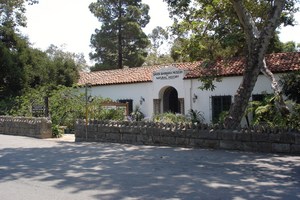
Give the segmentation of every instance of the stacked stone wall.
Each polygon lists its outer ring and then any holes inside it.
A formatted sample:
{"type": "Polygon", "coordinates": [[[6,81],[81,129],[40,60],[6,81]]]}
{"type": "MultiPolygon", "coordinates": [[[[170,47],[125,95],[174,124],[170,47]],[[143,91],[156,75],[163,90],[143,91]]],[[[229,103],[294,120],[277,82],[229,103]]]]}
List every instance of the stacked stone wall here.
{"type": "Polygon", "coordinates": [[[258,152],[279,153],[300,154],[300,133],[286,129],[267,129],[263,127],[259,128],[232,130],[227,130],[220,127],[216,127],[205,125],[181,124],[167,124],[147,122],[120,122],[98,121],[90,121],[86,127],[85,121],[78,121],[76,125],[75,134],[77,142],[83,141],[96,142],[108,142],[132,144],[147,145],[172,146],[194,148],[208,148],[219,149],[236,150],[258,152]]]}
{"type": "Polygon", "coordinates": [[[52,131],[51,126],[52,124],[50,120],[46,118],[36,118],[18,117],[4,116],[0,116],[0,134],[14,135],[25,136],[40,138],[51,138],[52,136],[52,131]]]}

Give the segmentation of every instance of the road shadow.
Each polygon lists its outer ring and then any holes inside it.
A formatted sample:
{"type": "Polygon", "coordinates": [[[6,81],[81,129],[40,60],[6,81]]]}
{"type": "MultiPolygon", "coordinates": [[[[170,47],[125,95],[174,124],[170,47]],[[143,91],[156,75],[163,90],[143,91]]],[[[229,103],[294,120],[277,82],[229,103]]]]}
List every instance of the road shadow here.
{"type": "Polygon", "coordinates": [[[46,147],[0,148],[0,182],[11,181],[24,178],[29,180],[33,179],[41,182],[53,182],[55,188],[66,189],[75,195],[85,191],[96,191],[92,199],[224,199],[300,199],[300,157],[269,154],[250,153],[229,151],[198,149],[191,149],[164,147],[139,146],[120,144],[98,143],[74,143],[61,141],[50,147],[48,143],[54,141],[47,141],[46,147]]]}

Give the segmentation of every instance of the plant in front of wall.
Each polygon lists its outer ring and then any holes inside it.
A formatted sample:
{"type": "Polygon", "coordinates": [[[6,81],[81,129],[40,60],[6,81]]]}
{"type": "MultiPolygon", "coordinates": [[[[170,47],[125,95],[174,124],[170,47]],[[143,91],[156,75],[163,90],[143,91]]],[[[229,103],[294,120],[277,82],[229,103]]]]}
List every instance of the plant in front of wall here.
{"type": "Polygon", "coordinates": [[[88,105],[88,118],[91,120],[108,120],[121,121],[124,119],[124,115],[125,111],[124,107],[107,106],[107,103],[114,103],[111,99],[107,98],[103,98],[98,96],[99,97],[93,97],[93,99],[88,105]]]}
{"type": "Polygon", "coordinates": [[[62,129],[59,125],[55,124],[52,124],[52,137],[57,138],[58,138],[62,137],[64,133],[64,129],[62,129]]]}
{"type": "Polygon", "coordinates": [[[190,109],[188,113],[188,117],[189,117],[192,123],[196,123],[200,124],[198,123],[203,123],[205,119],[203,115],[203,112],[191,109],[190,109]]]}
{"type": "Polygon", "coordinates": [[[57,89],[52,91],[50,95],[49,102],[49,109],[51,117],[52,123],[59,126],[65,126],[69,129],[74,129],[74,127],[76,120],[84,117],[84,107],[85,103],[84,98],[84,94],[80,92],[79,88],[73,87],[58,86],[57,89]]]}
{"type": "Polygon", "coordinates": [[[136,105],[134,110],[131,114],[131,116],[130,114],[132,120],[135,121],[141,121],[143,120],[145,116],[144,115],[141,111],[140,107],[137,105],[136,105]]]}
{"type": "Polygon", "coordinates": [[[276,100],[274,100],[278,97],[275,95],[268,95],[261,101],[253,101],[249,103],[248,109],[246,115],[248,114],[252,114],[253,116],[252,125],[256,126],[257,125],[264,125],[269,127],[278,128],[287,128],[291,129],[298,130],[300,131],[300,104],[290,101],[286,101],[285,103],[290,106],[291,111],[287,116],[283,117],[276,106],[276,100]]]}
{"type": "Polygon", "coordinates": [[[185,123],[189,122],[189,119],[183,115],[179,114],[175,114],[170,112],[166,112],[166,113],[159,114],[154,116],[153,119],[154,122],[165,123],[165,124],[168,123],[185,123]]]}

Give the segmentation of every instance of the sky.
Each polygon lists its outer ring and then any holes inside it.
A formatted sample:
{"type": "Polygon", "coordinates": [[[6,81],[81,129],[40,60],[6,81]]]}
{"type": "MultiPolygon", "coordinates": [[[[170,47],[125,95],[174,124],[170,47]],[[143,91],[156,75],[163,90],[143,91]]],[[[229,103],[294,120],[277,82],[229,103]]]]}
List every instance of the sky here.
{"type": "MultiPolygon", "coordinates": [[[[98,21],[89,10],[88,7],[91,2],[95,2],[97,0],[39,0],[39,4],[28,6],[26,11],[27,23],[27,27],[21,29],[22,33],[28,36],[30,42],[32,43],[33,47],[45,50],[52,44],[59,46],[63,46],[66,51],[77,53],[84,53],[86,59],[89,64],[93,63],[89,59],[88,55],[92,50],[90,46],[90,36],[94,33],[96,28],[100,28],[100,24],[98,21]]],[[[144,30],[148,34],[157,26],[165,27],[173,24],[169,16],[166,3],[161,0],[141,0],[150,6],[149,14],[151,18],[149,23],[144,30]]],[[[300,25],[292,27],[282,28],[281,31],[280,38],[282,42],[293,41],[300,43],[300,25]]],[[[300,23],[300,12],[295,15],[298,22],[300,23]]]]}

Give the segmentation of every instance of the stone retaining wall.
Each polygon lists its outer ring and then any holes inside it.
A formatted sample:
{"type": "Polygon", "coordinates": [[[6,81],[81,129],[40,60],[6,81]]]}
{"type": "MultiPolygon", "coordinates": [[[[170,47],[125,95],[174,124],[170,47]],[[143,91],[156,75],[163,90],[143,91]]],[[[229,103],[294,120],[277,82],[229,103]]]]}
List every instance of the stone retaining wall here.
{"type": "Polygon", "coordinates": [[[281,153],[300,154],[300,133],[287,130],[280,130],[260,128],[254,129],[226,130],[221,128],[204,125],[196,126],[192,124],[178,124],[174,125],[170,124],[163,124],[147,122],[115,122],[91,121],[86,128],[85,121],[78,121],[75,130],[76,142],[84,141],[99,142],[108,142],[132,144],[170,146],[199,148],[207,148],[220,149],[237,150],[258,152],[281,153]]]}
{"type": "Polygon", "coordinates": [[[46,118],[36,118],[18,117],[4,116],[0,116],[0,134],[14,135],[25,136],[41,138],[51,138],[52,136],[51,121],[46,118]]]}

